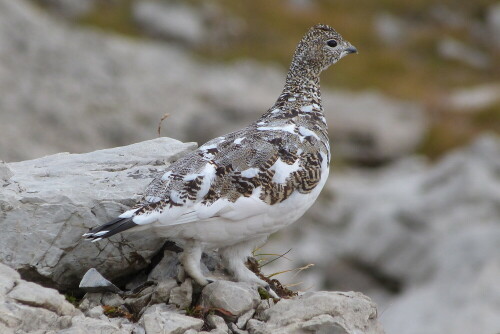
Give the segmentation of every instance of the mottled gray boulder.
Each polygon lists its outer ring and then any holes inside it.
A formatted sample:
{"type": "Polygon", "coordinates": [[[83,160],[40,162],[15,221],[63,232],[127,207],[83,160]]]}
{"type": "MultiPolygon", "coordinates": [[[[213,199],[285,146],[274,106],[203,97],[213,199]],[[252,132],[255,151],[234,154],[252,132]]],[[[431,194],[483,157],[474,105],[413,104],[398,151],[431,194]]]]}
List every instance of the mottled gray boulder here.
{"type": "Polygon", "coordinates": [[[95,0],[38,0],[44,7],[48,9],[52,12],[62,16],[66,18],[72,19],[76,19],[81,17],[87,14],[94,9],[94,7],[97,1],[95,0]]]}
{"type": "Polygon", "coordinates": [[[67,302],[63,296],[53,289],[45,288],[31,282],[23,282],[18,283],[7,295],[7,297],[12,299],[19,303],[37,307],[41,307],[58,314],[59,315],[75,315],[77,312],[74,306],[67,302]]]}
{"type": "Polygon", "coordinates": [[[500,84],[491,84],[489,85],[480,85],[480,86],[457,89],[451,92],[448,97],[444,99],[444,103],[452,110],[463,112],[475,112],[490,108],[500,101],[500,84]]]}
{"type": "Polygon", "coordinates": [[[148,334],[182,334],[190,329],[201,330],[204,323],[203,320],[191,317],[181,314],[177,311],[163,304],[159,304],[149,307],[144,313],[139,322],[148,334]]]}
{"type": "Polygon", "coordinates": [[[422,106],[412,102],[394,100],[375,92],[359,93],[339,92],[331,93],[327,92],[323,97],[325,113],[330,129],[330,136],[339,155],[356,161],[368,163],[376,163],[395,159],[415,151],[425,135],[428,127],[427,120],[422,106]]]}
{"type": "Polygon", "coordinates": [[[203,41],[206,27],[204,25],[203,18],[198,11],[194,8],[181,3],[150,1],[138,1],[133,4],[132,12],[133,18],[142,30],[152,36],[169,40],[173,40],[191,45],[196,45],[203,41]]]}
{"type": "Polygon", "coordinates": [[[291,299],[283,299],[260,315],[261,323],[251,319],[247,325],[250,333],[308,333],[312,332],[319,333],[336,333],[355,334],[359,333],[372,334],[380,334],[384,333],[377,319],[377,310],[375,304],[367,297],[359,293],[349,292],[310,292],[291,299]]]}
{"type": "Polygon", "coordinates": [[[192,281],[190,278],[186,278],[184,282],[178,287],[175,287],[171,290],[170,295],[169,302],[177,306],[182,309],[190,306],[192,302],[193,288],[192,281]]]}
{"type": "MultiPolygon", "coordinates": [[[[209,284],[203,289],[201,298],[202,298],[201,305],[207,309],[218,308],[228,311],[235,317],[239,316],[251,309],[257,307],[260,301],[260,296],[257,289],[257,286],[247,283],[242,282],[220,281],[216,281],[213,283],[209,284]]],[[[229,318],[235,320],[230,315],[229,318]]]]}
{"type": "Polygon", "coordinates": [[[485,53],[481,51],[476,47],[468,45],[456,39],[450,38],[445,38],[438,43],[437,50],[440,56],[447,59],[458,61],[464,64],[477,69],[486,69],[492,67],[492,60],[489,54],[485,53]]]}
{"type": "Polygon", "coordinates": [[[110,280],[133,272],[147,265],[147,259],[161,248],[164,240],[144,233],[122,234],[100,242],[93,243],[83,240],[81,236],[90,228],[113,218],[134,203],[133,199],[145,188],[155,174],[177,158],[193,149],[195,144],[186,144],[167,138],[159,138],[133,145],[83,154],[71,154],[63,153],[34,160],[7,164],[13,174],[0,190],[0,202],[3,209],[0,214],[3,231],[0,235],[0,261],[18,270],[26,277],[32,280],[43,280],[59,288],[74,289],[87,270],[95,267],[110,280]]]}

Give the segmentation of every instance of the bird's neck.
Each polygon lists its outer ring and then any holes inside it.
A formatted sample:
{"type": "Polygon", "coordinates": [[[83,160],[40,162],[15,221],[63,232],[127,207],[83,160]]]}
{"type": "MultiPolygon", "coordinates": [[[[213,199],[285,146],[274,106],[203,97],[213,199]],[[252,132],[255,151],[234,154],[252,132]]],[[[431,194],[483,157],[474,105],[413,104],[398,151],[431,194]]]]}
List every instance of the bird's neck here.
{"type": "Polygon", "coordinates": [[[326,122],[323,113],[321,98],[319,75],[308,75],[308,73],[296,73],[292,67],[287,76],[286,82],[282,92],[275,103],[261,118],[268,121],[299,117],[308,119],[308,123],[322,123],[326,128],[326,122]]]}

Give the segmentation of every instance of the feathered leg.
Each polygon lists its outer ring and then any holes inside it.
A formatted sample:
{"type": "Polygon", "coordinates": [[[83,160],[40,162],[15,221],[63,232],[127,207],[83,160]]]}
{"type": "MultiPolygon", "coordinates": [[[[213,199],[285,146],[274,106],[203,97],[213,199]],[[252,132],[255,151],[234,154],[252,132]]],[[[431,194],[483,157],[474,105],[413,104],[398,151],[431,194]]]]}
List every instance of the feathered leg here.
{"type": "Polygon", "coordinates": [[[246,267],[245,263],[253,250],[259,245],[265,242],[268,237],[261,237],[252,239],[230,246],[219,249],[219,253],[227,269],[229,270],[236,280],[246,282],[255,283],[264,287],[268,285],[266,282],[259,278],[258,278],[256,274],[246,267]]]}
{"type": "Polygon", "coordinates": [[[199,285],[204,286],[208,284],[209,282],[202,273],[200,265],[200,262],[202,254],[202,249],[200,244],[193,240],[189,240],[184,246],[184,250],[180,257],[180,261],[185,271],[185,273],[198,283],[199,285]]]}

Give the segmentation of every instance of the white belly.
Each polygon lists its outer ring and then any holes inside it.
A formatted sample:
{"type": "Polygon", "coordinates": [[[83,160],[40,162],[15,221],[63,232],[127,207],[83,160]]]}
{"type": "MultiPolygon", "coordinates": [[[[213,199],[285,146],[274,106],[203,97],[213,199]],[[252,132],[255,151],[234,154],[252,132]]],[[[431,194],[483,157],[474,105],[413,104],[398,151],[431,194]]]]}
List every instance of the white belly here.
{"type": "MultiPolygon", "coordinates": [[[[265,204],[261,206],[257,212],[262,212],[240,219],[227,219],[220,217],[215,217],[184,224],[164,226],[156,226],[157,233],[182,245],[184,240],[197,240],[204,244],[206,248],[217,248],[232,245],[251,238],[265,237],[291,224],[301,217],[312,205],[319,195],[326,182],[329,173],[329,169],[325,158],[324,159],[321,178],[319,184],[309,193],[303,194],[296,191],[291,194],[289,198],[279,203],[272,205],[265,204]]],[[[242,207],[241,210],[247,209],[242,207]]]]}

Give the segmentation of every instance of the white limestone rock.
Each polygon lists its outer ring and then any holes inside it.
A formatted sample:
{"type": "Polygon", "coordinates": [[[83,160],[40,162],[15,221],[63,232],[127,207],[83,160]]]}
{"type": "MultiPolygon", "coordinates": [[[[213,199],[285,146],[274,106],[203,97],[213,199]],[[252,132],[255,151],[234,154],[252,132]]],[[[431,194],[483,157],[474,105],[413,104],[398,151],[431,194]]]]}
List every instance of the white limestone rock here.
{"type": "Polygon", "coordinates": [[[172,309],[163,304],[158,304],[148,308],[144,313],[139,322],[148,334],[182,334],[190,329],[201,330],[204,323],[203,320],[191,317],[178,313],[178,311],[172,309]]]}
{"type": "Polygon", "coordinates": [[[112,219],[134,204],[133,198],[146,187],[154,175],[180,156],[195,148],[195,144],[185,144],[169,138],[159,138],[137,144],[83,154],[58,154],[34,160],[7,164],[13,174],[6,185],[0,188],[0,203],[9,209],[2,213],[3,232],[0,236],[0,261],[21,271],[30,280],[48,279],[58,288],[76,288],[84,273],[90,268],[96,268],[110,280],[133,272],[147,265],[147,258],[159,250],[165,240],[147,234],[148,238],[144,239],[145,234],[121,235],[99,242],[91,243],[82,239],[82,235],[90,228],[112,219]]]}
{"type": "Polygon", "coordinates": [[[138,1],[133,4],[132,12],[133,18],[143,31],[155,37],[178,41],[190,45],[195,45],[203,41],[204,34],[205,29],[203,19],[199,12],[194,8],[181,3],[176,3],[152,1],[138,1]]]}
{"type": "MultiPolygon", "coordinates": [[[[201,300],[201,305],[206,308],[219,308],[228,311],[236,318],[249,310],[257,307],[261,299],[256,286],[248,283],[240,282],[223,281],[219,280],[207,285],[202,292],[201,300]]],[[[230,320],[236,320],[229,316],[230,320]]]]}
{"type": "Polygon", "coordinates": [[[310,331],[322,333],[339,333],[354,334],[358,333],[375,334],[380,334],[384,333],[377,319],[377,310],[375,304],[367,297],[360,293],[350,292],[309,292],[291,299],[282,299],[275,305],[262,313],[260,319],[264,323],[260,323],[250,320],[247,326],[250,333],[258,332],[267,333],[309,333],[310,331]]]}
{"type": "Polygon", "coordinates": [[[116,293],[122,291],[118,288],[108,280],[103,277],[95,268],[90,268],[85,274],[79,284],[79,288],[87,292],[114,292],[116,293]]]}
{"type": "Polygon", "coordinates": [[[22,304],[38,307],[41,307],[57,313],[59,315],[75,315],[77,311],[74,306],[67,302],[63,296],[53,289],[41,287],[41,286],[31,282],[19,282],[7,295],[7,297],[11,298],[22,304]]]}
{"type": "Polygon", "coordinates": [[[193,284],[191,278],[186,278],[184,282],[180,286],[171,288],[170,294],[169,303],[176,305],[181,309],[183,309],[191,305],[192,301],[193,289],[193,284]]]}

